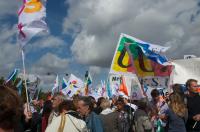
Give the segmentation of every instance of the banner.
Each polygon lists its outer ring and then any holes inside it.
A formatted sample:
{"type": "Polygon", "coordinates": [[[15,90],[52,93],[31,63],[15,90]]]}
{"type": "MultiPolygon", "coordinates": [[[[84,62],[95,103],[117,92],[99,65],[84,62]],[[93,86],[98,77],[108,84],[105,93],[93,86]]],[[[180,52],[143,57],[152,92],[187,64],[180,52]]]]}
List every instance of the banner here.
{"type": "Polygon", "coordinates": [[[190,58],[192,59],[187,59],[173,60],[172,63],[174,66],[172,82],[173,84],[177,83],[181,84],[185,84],[188,79],[195,79],[199,81],[200,81],[200,58],[190,58]]]}

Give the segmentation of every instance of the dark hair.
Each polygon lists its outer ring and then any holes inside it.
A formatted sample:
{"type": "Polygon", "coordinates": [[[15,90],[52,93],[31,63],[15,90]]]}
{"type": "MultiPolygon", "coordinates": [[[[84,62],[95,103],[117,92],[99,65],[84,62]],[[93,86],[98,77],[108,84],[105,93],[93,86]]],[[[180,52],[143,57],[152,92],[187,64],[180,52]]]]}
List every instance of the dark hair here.
{"type": "Polygon", "coordinates": [[[186,87],[189,88],[192,82],[196,82],[197,84],[198,81],[194,79],[188,79],[186,83],[186,87]]]}
{"type": "Polygon", "coordinates": [[[101,104],[105,99],[104,97],[99,97],[97,101],[97,106],[100,106],[101,104]]]}
{"type": "Polygon", "coordinates": [[[62,114],[63,109],[64,110],[68,111],[71,110],[75,111],[75,107],[73,101],[71,100],[66,100],[64,101],[60,104],[58,108],[60,114],[61,112],[62,114]]]}
{"type": "Polygon", "coordinates": [[[120,103],[125,105],[124,98],[120,97],[119,97],[116,103],[116,104],[120,103]]]}
{"type": "Polygon", "coordinates": [[[10,88],[5,85],[0,85],[0,128],[4,129],[5,130],[14,129],[15,126],[19,121],[22,111],[22,103],[17,93],[17,92],[10,88]]]}
{"type": "Polygon", "coordinates": [[[160,95],[158,90],[157,89],[153,89],[151,92],[152,99],[153,98],[158,97],[160,95]]]}
{"type": "Polygon", "coordinates": [[[83,96],[79,98],[79,101],[83,101],[85,105],[88,105],[91,112],[93,110],[94,106],[93,102],[91,98],[86,96],[83,96]]]}

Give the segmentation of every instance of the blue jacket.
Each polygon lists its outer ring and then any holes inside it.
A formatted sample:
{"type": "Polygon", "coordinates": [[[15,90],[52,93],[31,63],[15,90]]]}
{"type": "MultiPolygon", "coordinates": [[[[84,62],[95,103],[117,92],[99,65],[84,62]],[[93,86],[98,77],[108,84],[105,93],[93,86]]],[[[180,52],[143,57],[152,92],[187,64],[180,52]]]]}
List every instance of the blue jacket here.
{"type": "Polygon", "coordinates": [[[86,117],[86,121],[85,119],[87,127],[90,131],[91,132],[103,132],[103,128],[102,123],[100,118],[96,113],[92,112],[86,117]]]}

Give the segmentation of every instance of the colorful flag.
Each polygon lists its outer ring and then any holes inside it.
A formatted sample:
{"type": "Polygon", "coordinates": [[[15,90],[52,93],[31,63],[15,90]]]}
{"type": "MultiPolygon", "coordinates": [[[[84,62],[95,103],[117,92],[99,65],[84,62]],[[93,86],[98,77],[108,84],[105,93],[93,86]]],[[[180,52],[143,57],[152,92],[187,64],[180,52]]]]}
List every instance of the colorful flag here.
{"type": "Polygon", "coordinates": [[[59,78],[57,74],[56,79],[54,82],[54,85],[52,89],[52,95],[54,95],[54,93],[55,89],[59,89],[59,78]]]}
{"type": "Polygon", "coordinates": [[[67,87],[68,83],[64,77],[63,76],[62,83],[62,89],[65,89],[67,87]]]}
{"type": "Polygon", "coordinates": [[[92,87],[91,89],[92,85],[92,80],[90,75],[88,71],[86,71],[85,78],[85,94],[87,97],[90,93],[91,95],[92,87]]]}
{"type": "Polygon", "coordinates": [[[126,48],[130,58],[132,58],[131,61],[132,59],[131,65],[132,63],[135,69],[135,73],[136,73],[138,77],[157,76],[168,76],[171,74],[172,70],[172,66],[170,65],[163,65],[168,63],[166,57],[158,53],[164,52],[169,48],[167,47],[158,46],[150,44],[149,44],[133,37],[126,35],[123,34],[123,37],[121,41],[123,42],[126,48]]]}
{"type": "Polygon", "coordinates": [[[24,0],[23,5],[18,12],[18,41],[22,48],[26,45],[29,40],[35,35],[43,31],[47,31],[47,25],[45,21],[46,15],[46,9],[44,5],[43,7],[43,3],[39,0],[24,0]]]}
{"type": "Polygon", "coordinates": [[[83,90],[84,86],[84,82],[79,78],[72,74],[71,74],[68,81],[67,87],[64,89],[62,89],[62,93],[65,95],[69,95],[67,96],[71,97],[76,94],[81,94],[81,93],[83,90]]]}
{"type": "Polygon", "coordinates": [[[121,80],[121,82],[119,90],[119,92],[121,92],[128,96],[129,95],[128,91],[124,77],[122,75],[121,80]]]}
{"type": "Polygon", "coordinates": [[[11,81],[14,83],[17,78],[19,71],[20,70],[15,68],[14,70],[9,76],[6,81],[6,83],[10,82],[11,81]]]}

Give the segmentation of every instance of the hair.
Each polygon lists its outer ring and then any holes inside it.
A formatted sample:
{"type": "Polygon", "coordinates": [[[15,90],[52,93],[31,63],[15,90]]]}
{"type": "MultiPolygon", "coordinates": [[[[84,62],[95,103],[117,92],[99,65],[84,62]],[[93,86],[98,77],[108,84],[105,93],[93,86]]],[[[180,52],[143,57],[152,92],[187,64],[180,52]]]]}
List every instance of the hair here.
{"type": "Polygon", "coordinates": [[[105,98],[103,97],[99,97],[97,101],[97,106],[100,106],[103,100],[104,102],[105,98]]]}
{"type": "Polygon", "coordinates": [[[79,101],[83,101],[85,105],[89,106],[89,109],[91,112],[94,108],[93,100],[89,97],[85,96],[83,96],[79,98],[79,101]]]}
{"type": "Polygon", "coordinates": [[[107,108],[110,108],[111,106],[110,101],[107,99],[102,99],[100,106],[103,110],[107,108]]]}
{"type": "Polygon", "coordinates": [[[124,98],[120,97],[119,97],[116,103],[116,104],[120,103],[124,105],[125,105],[124,98]]]}
{"type": "Polygon", "coordinates": [[[64,101],[60,104],[58,108],[59,112],[60,113],[64,112],[62,111],[64,110],[68,111],[71,110],[75,111],[75,107],[73,101],[71,100],[66,100],[64,101]]]}
{"type": "Polygon", "coordinates": [[[169,97],[170,104],[169,105],[173,112],[177,115],[181,117],[184,117],[187,111],[186,105],[184,103],[180,95],[176,93],[172,93],[169,97]]]}
{"type": "Polygon", "coordinates": [[[186,82],[186,87],[189,88],[192,82],[196,82],[197,84],[198,81],[194,79],[188,79],[186,82]]]}
{"type": "Polygon", "coordinates": [[[63,94],[57,93],[55,94],[54,94],[53,98],[58,97],[61,101],[61,102],[65,100],[66,100],[66,98],[63,94]]]}
{"type": "Polygon", "coordinates": [[[147,99],[145,98],[141,98],[143,99],[138,100],[137,104],[139,109],[144,110],[148,109],[147,108],[147,99]]]}
{"type": "Polygon", "coordinates": [[[19,122],[22,111],[22,103],[19,96],[16,91],[15,91],[9,87],[8,87],[5,85],[0,85],[0,128],[1,128],[5,130],[14,129],[15,125],[19,122]]]}
{"type": "Polygon", "coordinates": [[[160,94],[158,90],[157,89],[153,89],[151,92],[152,99],[153,98],[158,97],[160,94]]]}

